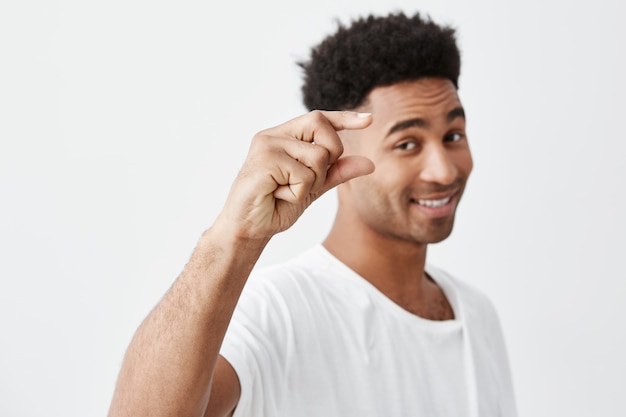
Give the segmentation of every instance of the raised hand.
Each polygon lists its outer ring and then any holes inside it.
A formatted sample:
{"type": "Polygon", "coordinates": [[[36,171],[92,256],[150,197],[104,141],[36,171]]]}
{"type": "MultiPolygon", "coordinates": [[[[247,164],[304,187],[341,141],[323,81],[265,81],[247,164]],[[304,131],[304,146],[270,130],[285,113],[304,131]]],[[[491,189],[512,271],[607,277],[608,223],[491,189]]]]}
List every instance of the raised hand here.
{"type": "Polygon", "coordinates": [[[138,329],[127,351],[111,406],[109,417],[145,415],[158,416],[183,415],[193,416],[230,415],[239,400],[239,381],[233,368],[219,356],[220,346],[240,294],[250,273],[267,242],[275,234],[290,227],[310,204],[323,193],[341,183],[373,171],[373,163],[364,157],[354,156],[342,157],[343,147],[337,132],[344,129],[359,129],[367,127],[373,121],[370,115],[351,112],[327,112],[315,111],[259,133],[253,139],[248,156],[232,187],[223,210],[214,223],[202,236],[183,272],[138,329]]]}
{"type": "Polygon", "coordinates": [[[373,121],[368,113],[314,111],[275,127],[260,132],[254,136],[245,162],[232,187],[224,208],[217,221],[239,237],[254,239],[269,239],[275,234],[289,228],[313,201],[330,189],[353,178],[374,172],[374,165],[369,159],[359,156],[342,157],[343,146],[337,132],[346,129],[363,129],[373,121]]]}

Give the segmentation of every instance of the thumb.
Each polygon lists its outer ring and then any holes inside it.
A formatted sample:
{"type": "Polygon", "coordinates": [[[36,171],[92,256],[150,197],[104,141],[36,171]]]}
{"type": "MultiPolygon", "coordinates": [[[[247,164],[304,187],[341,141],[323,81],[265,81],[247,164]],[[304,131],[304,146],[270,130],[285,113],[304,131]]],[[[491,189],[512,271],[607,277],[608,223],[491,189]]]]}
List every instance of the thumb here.
{"type": "Polygon", "coordinates": [[[341,158],[334,163],[328,170],[325,183],[322,192],[325,192],[340,184],[348,181],[354,178],[372,173],[375,168],[374,163],[366,157],[353,155],[341,158]]]}

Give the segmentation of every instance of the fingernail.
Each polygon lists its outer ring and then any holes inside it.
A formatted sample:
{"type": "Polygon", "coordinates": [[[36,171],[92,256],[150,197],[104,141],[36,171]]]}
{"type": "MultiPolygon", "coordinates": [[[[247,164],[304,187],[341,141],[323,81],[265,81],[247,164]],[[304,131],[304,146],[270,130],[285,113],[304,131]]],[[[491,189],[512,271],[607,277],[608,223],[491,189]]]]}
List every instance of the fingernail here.
{"type": "Polygon", "coordinates": [[[358,112],[357,115],[358,118],[365,118],[371,116],[371,113],[364,113],[358,112]]]}

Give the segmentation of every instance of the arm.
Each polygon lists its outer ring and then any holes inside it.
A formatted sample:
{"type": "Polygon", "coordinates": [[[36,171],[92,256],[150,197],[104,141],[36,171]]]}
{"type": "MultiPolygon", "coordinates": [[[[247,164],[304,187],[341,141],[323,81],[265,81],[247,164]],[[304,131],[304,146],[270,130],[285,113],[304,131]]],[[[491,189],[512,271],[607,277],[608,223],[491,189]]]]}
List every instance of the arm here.
{"type": "Polygon", "coordinates": [[[341,158],[343,149],[336,131],[344,129],[359,129],[371,124],[371,117],[348,112],[313,112],[276,127],[259,133],[253,139],[248,156],[230,192],[223,210],[211,228],[203,234],[188,263],[171,288],[144,321],[136,333],[126,353],[108,416],[184,416],[227,415],[232,412],[239,397],[239,385],[233,370],[219,355],[219,349],[238,299],[249,274],[267,243],[273,235],[290,227],[308,206],[323,193],[341,183],[374,170],[371,161],[355,156],[341,158]]]}

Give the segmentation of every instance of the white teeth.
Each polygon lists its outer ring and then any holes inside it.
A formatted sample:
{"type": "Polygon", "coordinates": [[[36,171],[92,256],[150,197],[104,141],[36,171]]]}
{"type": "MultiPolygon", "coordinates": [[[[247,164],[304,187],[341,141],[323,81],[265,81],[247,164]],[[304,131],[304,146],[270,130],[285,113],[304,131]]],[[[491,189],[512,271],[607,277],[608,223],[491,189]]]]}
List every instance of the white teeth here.
{"type": "Polygon", "coordinates": [[[446,205],[451,199],[451,197],[446,197],[446,198],[435,200],[431,200],[419,199],[417,200],[418,204],[428,207],[440,207],[446,205]]]}

